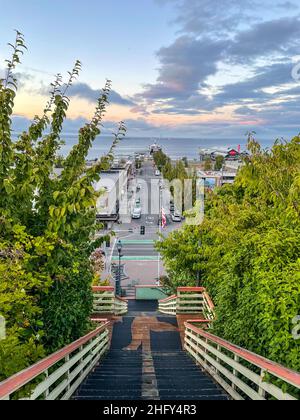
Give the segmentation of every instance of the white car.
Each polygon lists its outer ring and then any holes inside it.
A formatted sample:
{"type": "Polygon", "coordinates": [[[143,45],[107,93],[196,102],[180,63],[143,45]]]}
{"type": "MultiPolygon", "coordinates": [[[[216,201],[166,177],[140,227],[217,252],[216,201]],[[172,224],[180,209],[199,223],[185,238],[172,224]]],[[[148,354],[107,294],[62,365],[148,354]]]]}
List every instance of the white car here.
{"type": "Polygon", "coordinates": [[[181,215],[180,215],[176,213],[175,213],[171,215],[172,221],[178,223],[182,221],[182,219],[181,215]]]}
{"type": "Polygon", "coordinates": [[[133,210],[132,215],[132,219],[139,219],[141,218],[142,210],[140,207],[138,209],[137,207],[133,210]]]}
{"type": "Polygon", "coordinates": [[[158,170],[155,171],[155,176],[160,176],[160,171],[158,170]]]}

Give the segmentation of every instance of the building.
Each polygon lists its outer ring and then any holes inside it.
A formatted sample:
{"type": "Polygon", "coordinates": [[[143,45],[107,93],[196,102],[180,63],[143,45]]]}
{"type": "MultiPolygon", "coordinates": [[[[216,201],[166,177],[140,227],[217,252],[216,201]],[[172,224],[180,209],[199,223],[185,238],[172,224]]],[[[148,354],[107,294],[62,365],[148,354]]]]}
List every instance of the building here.
{"type": "Polygon", "coordinates": [[[155,143],[151,145],[149,149],[150,149],[150,155],[154,155],[152,154],[162,151],[162,149],[155,141],[155,143]]]}
{"type": "Polygon", "coordinates": [[[205,183],[206,182],[209,181],[213,181],[215,185],[219,187],[225,184],[233,184],[237,175],[237,171],[203,171],[199,170],[197,173],[199,179],[203,179],[205,183]]]}
{"type": "Polygon", "coordinates": [[[115,161],[110,170],[105,171],[101,171],[99,182],[94,185],[95,190],[102,193],[97,202],[97,221],[104,223],[106,227],[111,228],[113,223],[117,222],[120,217],[120,209],[123,200],[127,199],[127,193],[130,179],[132,178],[133,165],[131,161],[123,162],[115,161]]]}
{"type": "Polygon", "coordinates": [[[243,152],[241,154],[240,148],[239,146],[239,150],[224,148],[216,149],[212,148],[208,149],[200,149],[199,153],[200,157],[200,162],[202,162],[208,159],[215,161],[218,156],[219,156],[223,157],[225,161],[239,161],[245,156],[247,156],[247,153],[243,152]]]}

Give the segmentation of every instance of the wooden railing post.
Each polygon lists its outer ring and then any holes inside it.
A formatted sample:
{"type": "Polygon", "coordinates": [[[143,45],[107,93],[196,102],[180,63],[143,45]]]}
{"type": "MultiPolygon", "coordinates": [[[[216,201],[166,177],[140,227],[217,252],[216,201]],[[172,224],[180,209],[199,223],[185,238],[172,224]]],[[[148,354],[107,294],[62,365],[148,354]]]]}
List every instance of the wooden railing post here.
{"type": "Polygon", "coordinates": [[[0,340],[4,340],[6,337],[6,324],[5,319],[4,317],[0,315],[0,340]]]}
{"type": "MultiPolygon", "coordinates": [[[[258,392],[260,396],[264,398],[266,397],[266,393],[264,389],[261,386],[261,384],[259,384],[258,392]]],[[[263,383],[266,372],[264,369],[261,369],[260,377],[261,379],[261,383],[263,383]]]]}
{"type": "MultiPolygon", "coordinates": [[[[46,400],[47,398],[48,397],[50,392],[48,387],[45,391],[44,396],[46,400]]],[[[45,372],[45,376],[46,380],[48,379],[49,375],[49,371],[48,368],[45,372]]]]}
{"type": "MultiPolygon", "coordinates": [[[[240,362],[240,360],[239,356],[235,355],[234,356],[234,361],[238,363],[240,362]]],[[[233,375],[236,377],[238,377],[238,372],[235,368],[233,371],[233,375]]],[[[235,391],[237,389],[236,385],[233,383],[232,382],[232,387],[235,391]]]]}

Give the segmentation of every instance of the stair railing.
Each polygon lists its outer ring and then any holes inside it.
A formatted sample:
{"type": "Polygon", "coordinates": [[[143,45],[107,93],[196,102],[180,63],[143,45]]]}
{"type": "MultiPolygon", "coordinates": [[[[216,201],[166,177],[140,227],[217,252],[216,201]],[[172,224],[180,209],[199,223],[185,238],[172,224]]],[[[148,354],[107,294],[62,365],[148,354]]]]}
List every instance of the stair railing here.
{"type": "Polygon", "coordinates": [[[128,312],[128,301],[119,297],[115,297],[115,291],[114,287],[105,286],[105,287],[92,287],[93,293],[93,314],[102,314],[123,315],[128,312]]]}
{"type": "Polygon", "coordinates": [[[177,314],[195,314],[204,313],[204,298],[203,294],[206,290],[204,288],[196,287],[181,287],[177,289],[177,314]]]}
{"type": "Polygon", "coordinates": [[[204,318],[210,321],[213,321],[215,317],[215,309],[214,305],[207,292],[205,288],[199,287],[181,287],[177,289],[177,294],[165,299],[159,301],[159,311],[165,314],[173,315],[186,314],[196,314],[203,315],[204,318]]]}
{"type": "Polygon", "coordinates": [[[174,295],[159,301],[159,311],[162,313],[170,315],[175,315],[176,317],[177,311],[177,295],[174,295]]]}
{"type": "Polygon", "coordinates": [[[18,399],[29,400],[69,400],[71,397],[101,358],[109,350],[109,333],[107,320],[97,320],[101,325],[95,330],[85,336],[23,371],[0,383],[0,400],[18,399]]]}
{"type": "Polygon", "coordinates": [[[298,400],[300,397],[300,374],[284,367],[258,355],[236,346],[193,325],[193,321],[190,321],[185,324],[185,349],[199,365],[215,379],[234,400],[243,400],[247,399],[256,400],[298,400]]]}
{"type": "Polygon", "coordinates": [[[118,297],[115,298],[114,307],[114,314],[117,315],[123,315],[127,314],[128,310],[128,301],[125,299],[118,297]]]}

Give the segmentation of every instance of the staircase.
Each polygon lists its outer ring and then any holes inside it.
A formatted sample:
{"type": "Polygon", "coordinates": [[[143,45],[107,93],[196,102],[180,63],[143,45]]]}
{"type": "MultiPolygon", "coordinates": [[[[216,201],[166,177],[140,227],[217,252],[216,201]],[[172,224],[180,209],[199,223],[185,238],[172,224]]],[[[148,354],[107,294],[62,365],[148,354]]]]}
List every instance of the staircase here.
{"type": "Polygon", "coordinates": [[[157,302],[147,301],[125,300],[116,297],[110,288],[95,288],[95,307],[100,309],[100,314],[95,313],[93,320],[97,326],[94,330],[33,365],[0,383],[0,400],[24,399],[37,400],[163,400],[176,400],[180,401],[193,400],[262,400],[300,400],[300,373],[237,346],[213,334],[206,327],[210,325],[213,314],[213,305],[205,291],[194,288],[180,288],[178,294],[160,301],[160,312],[157,311],[157,302]],[[194,307],[198,312],[193,317],[194,307]],[[109,312],[104,314],[104,306],[109,312]],[[191,305],[190,312],[186,308],[191,305]],[[198,296],[201,291],[202,299],[198,296]],[[103,312],[105,318],[100,317],[103,312]]]}
{"type": "Polygon", "coordinates": [[[111,343],[111,349],[104,360],[96,367],[82,384],[73,398],[77,400],[223,400],[229,399],[223,390],[213,381],[211,377],[201,371],[183,349],[176,317],[172,316],[162,316],[157,313],[157,304],[152,302],[141,302],[131,301],[129,305],[129,311],[128,316],[123,317],[121,321],[114,324],[111,343]]]}
{"type": "Polygon", "coordinates": [[[142,351],[130,352],[119,350],[112,350],[98,367],[97,366],[80,388],[74,399],[79,400],[141,400],[142,380],[142,351]]]}
{"type": "Polygon", "coordinates": [[[187,352],[179,351],[168,353],[162,352],[154,353],[153,355],[160,400],[177,400],[181,401],[188,400],[195,400],[199,401],[204,400],[228,400],[228,396],[213,382],[213,380],[200,370],[186,353],[187,352]]]}

